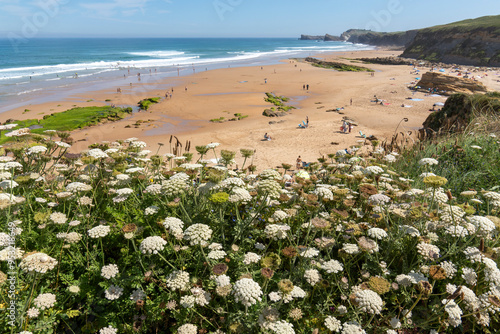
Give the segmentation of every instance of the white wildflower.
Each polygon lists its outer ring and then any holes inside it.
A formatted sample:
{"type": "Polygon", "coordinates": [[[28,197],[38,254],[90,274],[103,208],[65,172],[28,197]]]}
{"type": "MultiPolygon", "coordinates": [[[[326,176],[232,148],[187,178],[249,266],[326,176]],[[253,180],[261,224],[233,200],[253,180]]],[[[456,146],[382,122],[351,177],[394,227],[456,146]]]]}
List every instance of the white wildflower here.
{"type": "Polygon", "coordinates": [[[95,239],[100,238],[107,236],[110,232],[110,226],[104,225],[100,225],[88,230],[88,233],[90,237],[95,239]]]}
{"type": "Polygon", "coordinates": [[[241,302],[245,306],[249,307],[255,304],[261,300],[262,292],[260,285],[256,282],[248,278],[244,278],[237,281],[233,286],[233,293],[235,297],[236,302],[241,302]]]}
{"type": "Polygon", "coordinates": [[[105,295],[106,299],[110,300],[114,300],[119,299],[123,292],[123,289],[117,286],[113,285],[112,285],[106,290],[105,291],[105,295]]]}
{"type": "Polygon", "coordinates": [[[37,296],[33,301],[35,305],[38,309],[43,310],[51,308],[55,305],[56,301],[56,295],[55,295],[51,293],[45,293],[37,296]]]}
{"type": "Polygon", "coordinates": [[[58,262],[57,260],[43,253],[35,253],[27,256],[23,258],[20,264],[20,268],[28,272],[46,273],[48,271],[54,269],[58,262]]]}
{"type": "Polygon", "coordinates": [[[202,224],[195,224],[188,227],[185,231],[184,238],[190,242],[190,245],[198,245],[205,246],[212,235],[212,230],[208,225],[202,224]]]}
{"type": "Polygon", "coordinates": [[[252,252],[247,252],[244,257],[243,262],[245,265],[249,265],[253,263],[258,263],[262,257],[257,254],[252,252]]]}
{"type": "Polygon", "coordinates": [[[151,236],[146,238],[142,241],[140,245],[140,249],[143,254],[158,254],[158,252],[163,251],[164,248],[167,243],[164,239],[159,236],[151,236]]]}
{"type": "Polygon", "coordinates": [[[189,287],[189,273],[188,273],[184,271],[173,271],[167,278],[166,285],[172,290],[179,290],[184,291],[188,289],[189,287]]]}
{"type": "Polygon", "coordinates": [[[108,264],[110,265],[103,266],[101,269],[101,276],[107,279],[109,279],[113,278],[117,276],[119,272],[118,266],[115,264],[108,264]]]}
{"type": "Polygon", "coordinates": [[[366,312],[372,314],[380,314],[383,306],[383,302],[379,295],[375,292],[371,290],[361,290],[354,295],[356,296],[355,300],[357,304],[361,311],[366,312]]]}

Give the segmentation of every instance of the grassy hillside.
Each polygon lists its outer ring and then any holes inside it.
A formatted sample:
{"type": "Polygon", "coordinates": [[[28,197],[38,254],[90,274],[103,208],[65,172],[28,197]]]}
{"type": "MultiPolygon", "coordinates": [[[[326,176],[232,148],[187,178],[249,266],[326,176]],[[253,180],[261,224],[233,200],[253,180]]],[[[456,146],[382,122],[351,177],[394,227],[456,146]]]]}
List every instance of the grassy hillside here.
{"type": "Polygon", "coordinates": [[[500,34],[500,15],[493,16],[486,16],[473,19],[468,19],[447,24],[434,26],[429,28],[421,29],[421,31],[437,31],[445,29],[452,29],[456,31],[465,32],[474,30],[479,29],[489,29],[497,34],[500,34]]]}

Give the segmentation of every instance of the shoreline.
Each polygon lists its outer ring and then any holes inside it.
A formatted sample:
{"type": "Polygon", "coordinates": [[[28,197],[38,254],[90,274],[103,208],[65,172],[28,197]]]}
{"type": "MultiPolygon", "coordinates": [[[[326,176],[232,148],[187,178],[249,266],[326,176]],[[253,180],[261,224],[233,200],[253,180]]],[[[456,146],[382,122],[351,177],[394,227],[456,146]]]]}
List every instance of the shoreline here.
{"type": "MultiPolygon", "coordinates": [[[[177,136],[181,144],[191,140],[191,147],[216,142],[221,143],[221,148],[234,151],[244,148],[255,150],[254,164],[271,166],[283,163],[289,163],[295,166],[295,159],[300,155],[303,161],[311,161],[322,155],[329,154],[356,144],[358,140],[363,140],[358,131],[381,138],[391,137],[401,120],[406,117],[410,120],[399,125],[399,131],[416,131],[429,114],[429,109],[435,102],[444,102],[447,98],[427,96],[423,93],[412,93],[406,87],[416,76],[410,75],[410,66],[363,64],[375,70],[374,77],[365,72],[337,72],[288,59],[277,65],[223,68],[201,72],[182,77],[168,78],[156,84],[144,83],[122,88],[121,94],[112,88],[75,95],[72,101],[67,101],[29,106],[31,111],[23,114],[24,106],[1,114],[0,121],[4,122],[8,118],[21,119],[43,117],[42,113],[46,114],[70,109],[75,103],[79,106],[106,105],[105,99],[118,106],[136,105],[140,99],[164,95],[167,87],[174,87],[173,99],[163,100],[146,111],[136,112],[126,119],[72,132],[72,137],[75,141],[71,149],[74,153],[82,151],[95,142],[110,141],[135,137],[147,143],[151,151],[156,152],[159,143],[168,144],[160,148],[160,154],[169,153],[168,142],[171,134],[177,136]],[[297,108],[284,117],[272,118],[262,116],[262,111],[272,105],[263,101],[266,91],[291,98],[297,108]],[[349,135],[339,132],[343,117],[348,117],[358,124],[349,135]],[[230,118],[236,113],[249,116],[243,120],[221,123],[209,123],[210,119],[222,117],[230,118]],[[307,129],[301,129],[296,126],[308,116],[311,124],[307,129]],[[402,108],[401,104],[408,103],[408,96],[424,101],[411,101],[413,108],[402,108]],[[380,105],[370,102],[374,95],[386,101],[387,105],[380,105]],[[274,140],[264,141],[264,133],[269,133],[274,140]],[[306,83],[310,85],[310,91],[301,89],[306,83]],[[337,108],[344,108],[339,112],[325,112],[337,108]],[[138,127],[134,128],[138,121],[144,122],[138,127]],[[74,100],[86,101],[94,101],[74,103],[74,100]]],[[[345,58],[362,57],[382,57],[400,54],[393,50],[373,50],[326,53],[321,54],[322,58],[347,62],[345,58]]],[[[238,151],[236,161],[241,166],[242,159],[238,151]]]]}
{"type": "MultiPolygon", "coordinates": [[[[293,39],[271,39],[274,45],[256,44],[253,38],[251,42],[235,47],[234,51],[223,52],[206,44],[206,40],[202,39],[205,49],[202,51],[189,45],[173,42],[167,39],[174,50],[168,51],[143,51],[158,48],[157,44],[152,46],[146,38],[144,48],[139,50],[135,44],[129,47],[115,46],[116,57],[111,57],[105,52],[101,61],[97,61],[84,52],[82,56],[76,54],[74,63],[62,60],[50,63],[46,67],[37,63],[31,67],[26,64],[14,62],[17,66],[0,69],[0,85],[2,89],[0,96],[0,113],[10,110],[12,106],[21,107],[27,104],[33,105],[64,100],[76,94],[102,90],[112,87],[116,88],[131,83],[137,83],[138,75],[141,82],[155,84],[171,78],[187,76],[197,72],[230,67],[276,65],[285,57],[298,57],[329,52],[336,48],[351,50],[370,50],[374,47],[360,44],[344,43],[331,44],[326,42],[319,45],[304,42],[292,43],[293,39]]],[[[42,48],[41,52],[45,55],[46,50],[42,48]]],[[[227,42],[224,38],[221,43],[227,42]]],[[[224,43],[224,47],[230,47],[224,43]]]]}

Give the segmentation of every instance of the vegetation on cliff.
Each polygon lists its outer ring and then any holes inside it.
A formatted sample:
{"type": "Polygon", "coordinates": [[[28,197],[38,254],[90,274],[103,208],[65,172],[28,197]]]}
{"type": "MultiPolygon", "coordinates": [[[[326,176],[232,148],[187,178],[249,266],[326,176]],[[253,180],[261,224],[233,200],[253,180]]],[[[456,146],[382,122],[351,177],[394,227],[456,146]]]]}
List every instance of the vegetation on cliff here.
{"type": "MultiPolygon", "coordinates": [[[[424,129],[430,129],[436,132],[453,132],[462,131],[470,124],[471,120],[481,117],[500,117],[500,93],[495,92],[484,94],[477,94],[471,95],[460,93],[450,96],[441,110],[431,113],[423,123],[424,129]]],[[[488,122],[492,125],[495,125],[495,122],[488,122]]]]}

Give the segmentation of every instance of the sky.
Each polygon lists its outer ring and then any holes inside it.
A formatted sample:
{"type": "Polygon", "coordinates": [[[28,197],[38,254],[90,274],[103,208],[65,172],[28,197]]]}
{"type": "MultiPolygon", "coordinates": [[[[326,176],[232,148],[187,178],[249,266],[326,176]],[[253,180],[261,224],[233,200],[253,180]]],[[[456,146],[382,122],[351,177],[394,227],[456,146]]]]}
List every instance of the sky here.
{"type": "Polygon", "coordinates": [[[350,28],[367,29],[377,31],[401,31],[448,23],[460,20],[488,15],[500,15],[500,1],[496,0],[422,0],[418,1],[404,0],[204,0],[35,0],[0,0],[0,37],[8,38],[67,37],[298,37],[302,34],[319,35],[327,33],[337,35],[350,28]]]}

